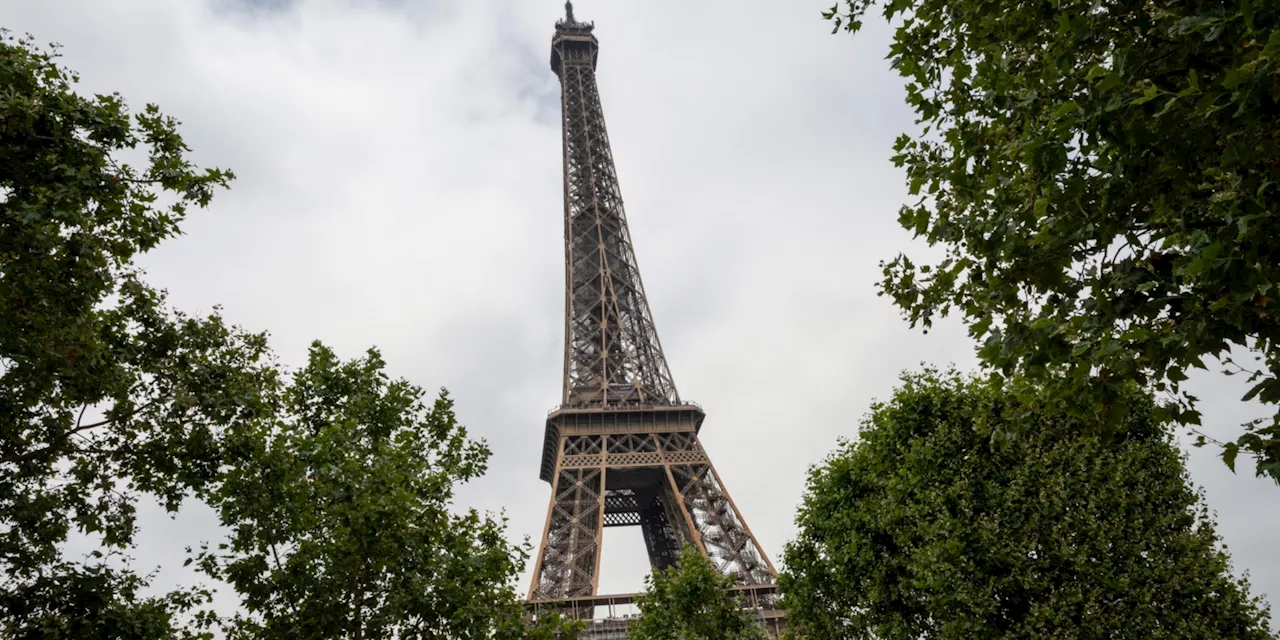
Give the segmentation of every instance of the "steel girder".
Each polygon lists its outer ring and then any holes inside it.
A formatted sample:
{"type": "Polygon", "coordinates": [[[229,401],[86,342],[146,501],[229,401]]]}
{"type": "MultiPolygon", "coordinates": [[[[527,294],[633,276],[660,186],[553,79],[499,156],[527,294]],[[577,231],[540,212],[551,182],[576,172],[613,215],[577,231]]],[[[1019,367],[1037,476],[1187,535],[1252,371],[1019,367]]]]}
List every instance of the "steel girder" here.
{"type": "Polygon", "coordinates": [[[553,65],[561,79],[562,91],[566,280],[566,336],[563,405],[575,407],[604,407],[630,405],[679,404],[679,397],[659,342],[633,250],[595,76],[595,64],[598,47],[589,25],[575,22],[561,22],[553,43],[553,65]]]}

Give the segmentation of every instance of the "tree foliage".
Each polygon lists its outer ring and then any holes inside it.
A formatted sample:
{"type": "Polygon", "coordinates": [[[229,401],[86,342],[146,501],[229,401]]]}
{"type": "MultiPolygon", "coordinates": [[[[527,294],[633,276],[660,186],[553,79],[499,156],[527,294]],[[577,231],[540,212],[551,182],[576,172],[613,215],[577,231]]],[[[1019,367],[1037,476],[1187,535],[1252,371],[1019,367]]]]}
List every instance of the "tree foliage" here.
{"type": "MultiPolygon", "coordinates": [[[[227,326],[219,316],[195,317],[168,310],[163,294],[142,283],[132,259],[175,234],[187,209],[207,205],[215,190],[226,185],[232,174],[192,167],[175,123],[151,105],[132,115],[119,95],[80,96],[72,90],[77,77],[57,64],[54,54],[0,30],[0,570],[7,578],[0,587],[6,636],[19,636],[56,611],[118,612],[165,605],[184,609],[190,598],[134,600],[143,579],[123,568],[109,566],[107,556],[129,547],[134,535],[134,512],[140,495],[151,494],[172,511],[185,496],[208,485],[222,462],[217,440],[224,427],[271,411],[259,401],[259,389],[271,385],[275,369],[268,361],[264,338],[227,326]],[[96,538],[106,550],[84,560],[64,558],[60,547],[74,531],[96,538]],[[139,156],[139,168],[120,160],[128,153],[139,156]]],[[[82,637],[74,628],[45,625],[43,638],[82,637]]],[[[163,626],[139,622],[134,631],[163,626]]]]}
{"type": "Polygon", "coordinates": [[[208,601],[210,593],[204,588],[179,589],[165,595],[145,595],[141,593],[148,585],[148,580],[134,573],[101,563],[86,565],[68,563],[38,574],[34,579],[24,580],[0,593],[0,616],[4,621],[5,637],[17,640],[46,640],[50,638],[133,640],[156,639],[191,640],[211,638],[206,630],[213,625],[213,617],[206,611],[197,611],[192,620],[180,615],[198,609],[208,601]]]}
{"type": "Polygon", "coordinates": [[[665,569],[657,569],[646,580],[645,590],[636,601],[641,615],[632,622],[630,633],[631,640],[734,640],[765,639],[764,630],[740,600],[730,594],[729,590],[735,583],[733,576],[722,576],[712,564],[693,547],[685,545],[675,566],[665,569]]]}
{"type": "MultiPolygon", "coordinates": [[[[906,168],[915,202],[900,209],[900,224],[946,251],[936,264],[918,264],[903,254],[885,266],[882,286],[915,325],[956,310],[963,314],[986,366],[1028,382],[1028,397],[1047,382],[1058,391],[1050,400],[1103,427],[1116,424],[1125,410],[1123,388],[1134,381],[1170,395],[1165,415],[1182,425],[1197,425],[1196,399],[1179,387],[1191,368],[1205,368],[1205,358],[1220,358],[1231,373],[1246,373],[1252,385],[1244,399],[1280,403],[1280,261],[1280,21],[1280,3],[1249,0],[1220,3],[1195,1],[1061,0],[1028,3],[1011,0],[884,0],[883,13],[897,25],[890,53],[893,65],[907,80],[907,100],[923,125],[917,135],[899,137],[894,162],[906,168]],[[1259,363],[1255,371],[1230,361],[1231,352],[1249,352],[1259,363]]],[[[1280,412],[1272,411],[1222,450],[1228,466],[1241,449],[1256,458],[1258,472],[1280,480],[1280,412]]],[[[826,15],[839,26],[857,31],[873,0],[842,0],[826,15]]]]}
{"type": "Polygon", "coordinates": [[[376,349],[356,361],[340,362],[329,348],[313,344],[308,364],[295,374],[283,394],[283,409],[277,417],[236,433],[227,442],[234,462],[211,499],[231,533],[229,543],[201,554],[199,565],[208,575],[228,581],[241,595],[247,613],[232,624],[232,638],[522,638],[527,628],[512,583],[524,565],[528,549],[511,545],[505,538],[505,522],[470,510],[458,515],[450,509],[455,487],[484,473],[490,450],[457,423],[451,400],[442,392],[429,409],[422,401],[423,391],[403,380],[389,380],[376,349]]]}
{"type": "Polygon", "coordinates": [[[1131,391],[1132,408],[1111,441],[1083,433],[1077,419],[1062,412],[1035,412],[994,384],[929,372],[908,376],[889,402],[875,405],[856,442],[847,443],[812,471],[798,517],[799,535],[785,549],[786,569],[778,582],[792,622],[809,638],[943,639],[956,638],[1135,638],[1270,639],[1266,604],[1249,596],[1247,582],[1234,578],[1207,511],[1189,485],[1181,455],[1152,415],[1152,401],[1131,391]],[[1022,422],[1019,438],[1001,438],[1009,422],[1022,422]]]}
{"type": "MultiPolygon", "coordinates": [[[[587,622],[566,616],[557,611],[545,611],[538,614],[535,618],[523,617],[523,626],[522,635],[516,637],[526,640],[578,640],[583,634],[587,627],[587,622]]],[[[504,631],[495,636],[506,637],[511,637],[504,631]]]]}

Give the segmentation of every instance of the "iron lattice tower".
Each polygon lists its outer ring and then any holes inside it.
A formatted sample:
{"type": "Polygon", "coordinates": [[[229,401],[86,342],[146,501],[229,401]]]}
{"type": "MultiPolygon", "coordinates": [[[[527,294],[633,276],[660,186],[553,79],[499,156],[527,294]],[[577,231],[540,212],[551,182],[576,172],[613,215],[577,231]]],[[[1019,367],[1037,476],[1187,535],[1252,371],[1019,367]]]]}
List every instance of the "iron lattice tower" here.
{"type": "Polygon", "coordinates": [[[562,92],[566,303],[563,399],[547,418],[540,476],[553,488],[529,594],[531,603],[597,596],[603,527],[640,526],[652,567],[670,567],[683,544],[691,544],[745,588],[771,587],[777,573],[735,506],[697,437],[705,415],[697,404],[681,401],[661,347],[633,252],[595,76],[598,48],[592,25],[575,20],[571,4],[566,4],[566,18],[556,23],[550,65],[561,81],[562,92]]]}

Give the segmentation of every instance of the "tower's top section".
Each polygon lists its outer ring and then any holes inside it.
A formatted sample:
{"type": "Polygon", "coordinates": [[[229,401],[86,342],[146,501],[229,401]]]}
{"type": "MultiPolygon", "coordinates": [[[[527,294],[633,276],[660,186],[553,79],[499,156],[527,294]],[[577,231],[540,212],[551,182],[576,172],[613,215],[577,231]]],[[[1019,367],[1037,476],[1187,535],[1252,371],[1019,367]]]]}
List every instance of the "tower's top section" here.
{"type": "Polygon", "coordinates": [[[565,2],[565,19],[558,21],[557,26],[558,30],[571,27],[582,28],[589,30],[593,27],[593,23],[581,23],[576,21],[573,10],[573,6],[571,1],[565,2]]]}
{"type": "Polygon", "coordinates": [[[640,407],[669,407],[682,406],[659,342],[633,251],[595,75],[598,46],[591,24],[576,20],[571,4],[566,4],[566,18],[557,22],[552,43],[551,65],[561,81],[562,95],[566,259],[566,345],[563,407],[575,410],[633,410],[640,407]]]}
{"type": "Polygon", "coordinates": [[[598,49],[598,42],[592,34],[594,27],[593,23],[577,21],[574,15],[572,2],[566,2],[565,7],[566,15],[564,19],[557,21],[552,44],[551,64],[553,71],[559,74],[561,70],[561,66],[567,54],[575,60],[589,62],[594,70],[598,49]]]}

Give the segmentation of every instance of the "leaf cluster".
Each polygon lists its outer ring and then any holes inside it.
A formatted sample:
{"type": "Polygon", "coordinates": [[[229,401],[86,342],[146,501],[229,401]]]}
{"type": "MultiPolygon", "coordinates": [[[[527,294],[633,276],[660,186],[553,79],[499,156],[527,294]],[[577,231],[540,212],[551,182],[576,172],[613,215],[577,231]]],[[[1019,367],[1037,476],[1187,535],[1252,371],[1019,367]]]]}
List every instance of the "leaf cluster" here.
{"type": "MultiPolygon", "coordinates": [[[[1105,431],[1126,412],[1122,390],[1133,381],[1169,396],[1161,416],[1192,429],[1200,420],[1195,398],[1180,388],[1189,371],[1216,357],[1232,372],[1251,376],[1246,398],[1275,406],[1280,400],[1280,261],[1280,15],[1280,3],[1246,0],[1228,2],[1104,0],[884,0],[883,13],[897,26],[888,57],[907,82],[907,101],[918,115],[919,132],[898,138],[894,162],[905,169],[916,200],[900,209],[901,226],[946,251],[941,261],[922,265],[903,254],[885,265],[882,287],[915,326],[957,310],[969,325],[983,363],[1003,376],[1027,381],[1028,396],[1047,386],[1057,392],[1047,399],[1105,431]],[[1259,363],[1255,370],[1231,363],[1231,353],[1249,352],[1259,363]]],[[[1255,458],[1257,472],[1280,480],[1280,412],[1271,411],[1223,449],[1229,465],[1240,450],[1255,458]]],[[[825,14],[837,26],[857,31],[874,1],[847,0],[825,14]]]]}
{"type": "Polygon", "coordinates": [[[762,640],[766,637],[763,628],[743,602],[728,591],[737,583],[733,575],[721,575],[712,562],[691,546],[685,545],[675,566],[656,570],[646,581],[646,586],[636,603],[642,613],[631,624],[629,636],[632,640],[762,640]]]}
{"type": "Polygon", "coordinates": [[[785,549],[785,569],[778,582],[791,623],[807,638],[927,639],[966,638],[1272,638],[1263,601],[1250,598],[1246,581],[1235,579],[1202,500],[1190,489],[1180,453],[1154,418],[1152,400],[1130,389],[1131,410],[1110,441],[1083,432],[1076,418],[1064,412],[1028,412],[1020,400],[993,383],[928,371],[906,376],[890,401],[875,406],[857,442],[847,443],[811,472],[797,520],[799,534],[785,549]],[[1008,422],[1021,422],[1018,437],[1008,438],[1008,422]]]}
{"type": "Polygon", "coordinates": [[[132,259],[178,232],[178,224],[190,207],[202,207],[233,177],[227,171],[198,169],[189,162],[176,122],[151,105],[132,115],[118,95],[81,96],[71,88],[77,77],[57,64],[56,54],[0,30],[0,571],[7,577],[0,590],[10,613],[0,627],[7,634],[21,636],[55,607],[25,609],[20,602],[45,603],[56,594],[80,597],[99,589],[116,589],[88,609],[123,611],[164,602],[184,610],[191,600],[133,600],[144,580],[124,569],[109,568],[105,555],[130,547],[135,532],[134,513],[139,496],[149,494],[174,511],[185,496],[208,487],[222,462],[218,439],[228,425],[253,419],[273,409],[261,396],[276,378],[264,338],[226,325],[217,314],[198,318],[168,310],[162,293],[142,283],[132,259]],[[80,562],[63,559],[61,546],[73,531],[94,538],[107,550],[80,562]],[[142,161],[138,168],[120,160],[131,153],[142,161]]]}
{"type": "Polygon", "coordinates": [[[232,433],[227,439],[231,465],[209,498],[230,533],[228,542],[197,554],[197,566],[209,576],[229,582],[241,595],[246,612],[230,624],[230,638],[522,638],[526,626],[511,583],[524,566],[528,549],[507,542],[504,520],[469,510],[459,514],[450,509],[455,486],[483,475],[490,451],[483,442],[470,439],[453,412],[453,403],[443,391],[428,408],[420,388],[385,375],[385,363],[375,349],[359,359],[342,363],[328,347],[315,343],[306,366],[291,377],[280,414],[232,433]]]}
{"type": "Polygon", "coordinates": [[[211,640],[214,620],[207,612],[197,614],[193,623],[179,618],[177,614],[192,610],[206,603],[210,595],[208,590],[198,587],[156,596],[142,595],[149,581],[130,571],[99,564],[88,565],[66,564],[0,594],[0,615],[5,621],[6,637],[22,640],[76,640],[90,638],[110,638],[114,640],[146,640],[163,638],[177,640],[211,640]]]}

